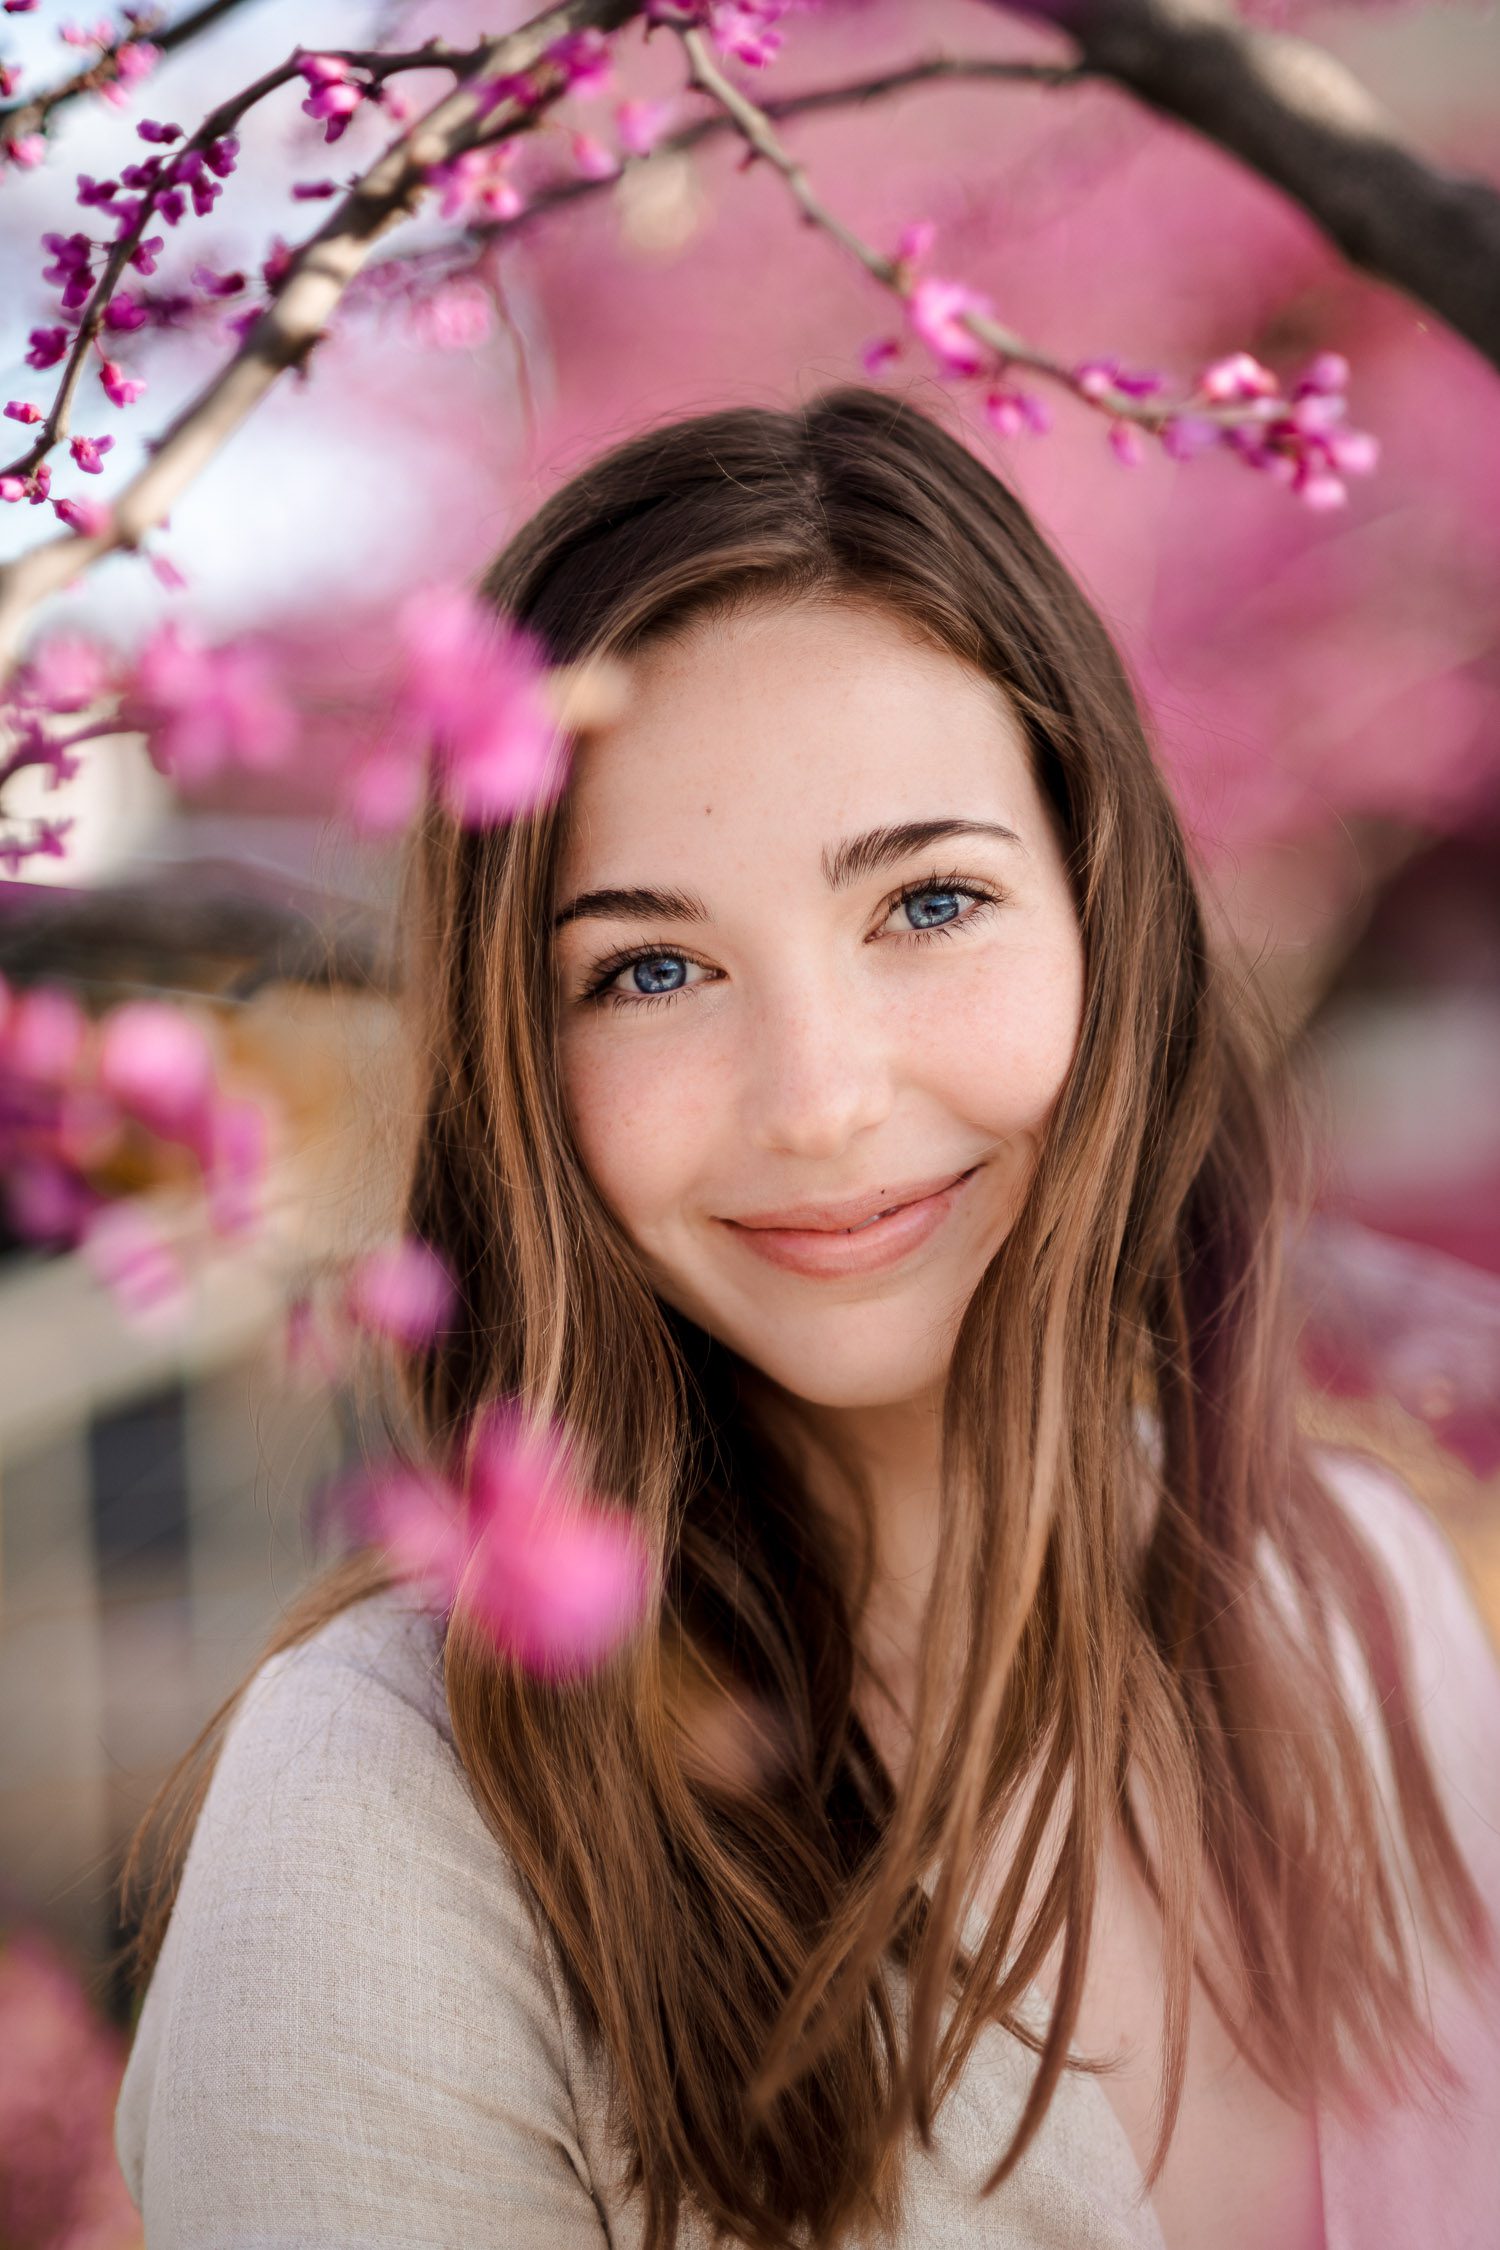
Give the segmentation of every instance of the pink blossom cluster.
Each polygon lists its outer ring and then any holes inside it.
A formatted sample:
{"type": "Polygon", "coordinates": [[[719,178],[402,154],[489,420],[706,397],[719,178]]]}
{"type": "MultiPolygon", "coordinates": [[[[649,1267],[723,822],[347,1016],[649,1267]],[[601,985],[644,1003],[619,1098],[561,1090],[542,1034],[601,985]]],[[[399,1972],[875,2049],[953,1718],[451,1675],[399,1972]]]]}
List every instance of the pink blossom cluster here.
{"type": "Polygon", "coordinates": [[[782,34],[775,26],[788,11],[790,0],[699,0],[647,0],[646,25],[696,26],[702,28],[720,55],[759,68],[770,64],[782,47],[782,34]]]}
{"type": "Polygon", "coordinates": [[[10,1930],[0,1947],[0,2238],[10,2250],[138,2250],[141,2228],[114,2153],[113,2118],[124,2061],[124,2042],[96,2013],[75,1970],[44,1934],[24,1927],[10,1930]]]}
{"type": "MultiPolygon", "coordinates": [[[[1069,369],[1051,369],[1084,400],[1110,415],[1109,444],[1120,462],[1135,467],[1144,457],[1144,433],[1153,434],[1171,459],[1187,461],[1209,447],[1226,446],[1251,466],[1281,481],[1310,508],[1334,507],[1346,499],[1345,477],[1371,472],[1379,454],[1373,435],[1344,426],[1349,363],[1337,352],[1319,352],[1286,394],[1278,377],[1247,352],[1239,350],[1204,367],[1184,404],[1138,414],[1117,402],[1152,402],[1167,390],[1167,377],[1155,370],[1129,370],[1116,355],[1090,358],[1069,369]]],[[[1011,362],[967,325],[970,315],[995,321],[995,308],[989,296],[961,281],[916,271],[936,237],[932,221],[917,221],[902,230],[892,264],[910,330],[927,348],[946,377],[989,376],[982,407],[987,420],[1003,436],[1050,429],[1051,416],[1040,399],[1006,380],[1011,362]]],[[[865,345],[861,357],[866,373],[877,374],[901,356],[902,339],[882,336],[865,345]]]]}
{"type": "Polygon", "coordinates": [[[545,694],[546,666],[543,652],[531,634],[496,620],[467,590],[443,586],[424,589],[407,598],[396,617],[397,674],[391,699],[391,725],[354,780],[350,810],[358,825],[373,832],[403,827],[416,809],[428,760],[432,762],[439,796],[463,825],[491,826],[556,793],[564,778],[561,761],[552,759],[557,727],[545,694]]]}
{"type": "Polygon", "coordinates": [[[647,1547],[633,1519],[589,1493],[574,1472],[567,1444],[554,1429],[528,1430],[515,1403],[504,1399],[481,1409],[472,1427],[468,1472],[461,1484],[427,1471],[397,1465],[350,1481],[333,1495],[334,1505],[361,1538],[385,1548],[398,1575],[429,1605],[472,1618],[505,1658],[535,1675],[560,1680],[586,1673],[613,1655],[648,1612],[652,1575],[647,1547]]]}
{"type": "Polygon", "coordinates": [[[142,648],[124,686],[120,708],[121,723],[144,734],[152,761],[159,771],[190,786],[201,785],[229,768],[266,772],[284,767],[295,746],[297,731],[292,707],[264,650],[248,639],[211,647],[188,627],[170,619],[154,631],[142,648]]]}
{"type": "MultiPolygon", "coordinates": [[[[191,208],[198,217],[209,214],[235,166],[239,143],[231,134],[125,165],[116,180],[78,174],[76,199],[83,210],[102,212],[116,227],[112,246],[84,229],[45,232],[40,240],[49,255],[41,277],[58,291],[58,321],[31,329],[25,361],[42,372],[66,359],[99,285],[96,263],[107,250],[130,240],[125,262],[146,278],[155,274],[166,237],[144,231],[153,217],[174,228],[191,208]]],[[[153,304],[136,291],[117,287],[103,310],[93,342],[99,356],[99,381],[108,401],[119,409],[132,405],[148,388],[143,378],[128,373],[103,338],[128,333],[155,319],[158,325],[175,325],[193,300],[165,294],[153,304]]],[[[103,534],[109,527],[109,509],[95,501],[51,494],[51,465],[34,450],[0,472],[0,501],[50,503],[60,520],[83,537],[103,534]]],[[[84,473],[98,474],[113,437],[80,434],[69,440],[73,461],[84,473]]],[[[180,126],[146,118],[136,128],[139,137],[161,152],[184,138],[180,126]]],[[[5,415],[26,425],[47,424],[47,416],[34,402],[18,399],[6,403],[5,415]]],[[[224,293],[199,266],[193,279],[210,298],[224,293]]]]}
{"type": "Polygon", "coordinates": [[[268,1120],[260,1101],[226,1095],[217,1081],[214,1052],[204,1029],[177,1007],[150,1000],[126,1001],[92,1022],[73,995],[61,987],[35,986],[16,991],[0,979],[0,1173],[9,1223],[27,1240],[53,1247],[79,1247],[128,1313],[144,1317],[183,1306],[187,1276],[176,1252],[136,1204],[118,1201],[99,1181],[99,1174],[139,1135],[182,1149],[197,1167],[210,1227],[221,1238],[241,1237],[258,1226],[268,1151],[268,1120]]]}

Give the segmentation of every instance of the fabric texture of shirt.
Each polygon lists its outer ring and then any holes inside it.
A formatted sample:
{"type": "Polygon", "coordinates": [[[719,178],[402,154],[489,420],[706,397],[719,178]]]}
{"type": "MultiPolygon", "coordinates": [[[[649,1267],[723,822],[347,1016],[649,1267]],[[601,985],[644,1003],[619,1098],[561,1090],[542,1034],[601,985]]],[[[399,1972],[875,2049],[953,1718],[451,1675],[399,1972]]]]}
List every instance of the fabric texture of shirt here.
{"type": "MultiPolygon", "coordinates": [[[[134,2038],[116,2114],[116,2148],[151,2250],[638,2250],[642,2218],[605,2131],[608,2067],[575,2019],[549,1939],[538,1931],[508,1857],[475,1806],[449,1730],[436,1621],[400,1588],[365,1599],[259,1669],[227,1732],[134,2038]]],[[[900,2250],[1164,2250],[1132,2149],[1107,2095],[1091,2076],[1066,2071],[1040,2130],[1014,2174],[988,2199],[976,2193],[1013,2129],[1036,2064],[1019,2040],[991,2024],[937,2118],[933,2147],[913,2145],[900,2250]]],[[[1496,2250],[1500,2243],[1500,1980],[1455,1971],[1427,1955],[1433,2021],[1466,2081],[1438,2114],[1386,2104],[1364,2129],[1318,2117],[1328,2250],[1496,2250]]],[[[1400,1483],[1359,1456],[1327,1455],[1337,1488],[1391,1561],[1408,1606],[1418,1708],[1455,1829],[1491,1910],[1500,1921],[1500,1666],[1447,1537],[1400,1483]]],[[[1368,1732],[1376,1726],[1373,1690],[1347,1679],[1368,1732]]],[[[680,2250],[705,2250],[710,2230],[689,2220],[680,2250]]]]}

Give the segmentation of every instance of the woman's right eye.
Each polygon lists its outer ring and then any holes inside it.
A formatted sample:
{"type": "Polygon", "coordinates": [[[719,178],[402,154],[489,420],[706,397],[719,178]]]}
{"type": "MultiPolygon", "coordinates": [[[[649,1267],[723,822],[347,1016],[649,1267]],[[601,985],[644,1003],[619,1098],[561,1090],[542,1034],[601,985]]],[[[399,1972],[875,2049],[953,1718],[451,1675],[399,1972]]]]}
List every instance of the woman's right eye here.
{"type": "Polygon", "coordinates": [[[587,999],[633,1008],[667,1003],[689,988],[688,971],[699,966],[679,954],[654,950],[604,964],[585,993],[587,999]]]}

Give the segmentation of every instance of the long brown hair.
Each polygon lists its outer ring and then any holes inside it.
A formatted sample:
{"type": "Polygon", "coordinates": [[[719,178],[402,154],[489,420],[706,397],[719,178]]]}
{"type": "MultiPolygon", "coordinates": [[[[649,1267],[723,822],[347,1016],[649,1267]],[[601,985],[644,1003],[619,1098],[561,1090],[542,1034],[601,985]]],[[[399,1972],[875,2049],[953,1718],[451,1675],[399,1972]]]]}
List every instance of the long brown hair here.
{"type": "MultiPolygon", "coordinates": [[[[537,635],[555,664],[633,651],[751,604],[810,599],[870,602],[1004,689],[1063,837],[1087,964],[1080,1043],[1018,1218],[966,1308],[945,1393],[940,1543],[906,1769],[896,1784],[855,1712],[857,1604],[845,1553],[766,1411],[754,1370],[659,1300],[572,1147],[558,1087],[549,915],[564,799],[491,830],[466,829],[430,800],[412,834],[405,916],[421,1103],[404,1219],[461,1277],[459,1324],[404,1369],[421,1444],[451,1463],[480,1405],[503,1393],[558,1421],[599,1486],[634,1511],[660,1564],[660,1616],[607,1666],[565,1688],[526,1676],[455,1611],[446,1626],[446,1685],[456,1742],[478,1803],[533,1895],[584,2023],[605,2045],[650,2250],[670,2250],[686,2201],[750,2245],[833,2244],[898,2212],[907,2128],[924,2136],[987,2018],[1000,2018],[1038,2054],[1031,2094],[988,2185],[999,2185],[1035,2135],[1071,2054],[1104,1843],[1118,1823],[1161,1906],[1166,1944],[1164,2106],[1147,2184],[1157,2177],[1178,2111],[1194,1970],[1228,2014],[1199,1946],[1200,1868],[1215,1876],[1251,2011],[1237,2032],[1254,2067],[1291,2098],[1399,2070],[1440,2079],[1413,1991],[1420,1974],[1381,1837],[1378,1784],[1336,1668],[1336,1633],[1350,1630],[1375,1682],[1402,1826],[1432,1923],[1455,1953],[1488,1947],[1486,1913],[1448,1825],[1413,1718],[1395,1590],[1321,1476],[1296,1420],[1295,1333],[1283,1257],[1303,1178],[1284,1073],[1245,982],[1214,956],[1192,861],[1120,657],[1087,599],[1005,483],[912,401],[849,385],[789,411],[731,408],[649,429],[584,467],[517,532],[481,582],[490,604],[537,635]],[[676,1717],[689,1667],[774,1716],[779,1756],[769,1777],[724,1790],[693,1774],[676,1717]],[[961,1941],[1002,1826],[1020,1817],[1020,1841],[977,1946],[961,1941]],[[1017,2010],[1060,1938],[1056,2001],[1042,2035],[1017,2010]],[[1038,1893],[1032,1881],[1050,1819],[1062,1839],[1038,1893]]],[[[177,1824],[149,1887],[138,1964],[152,1965],[230,1699],[163,1791],[177,1824]]],[[[383,1578],[379,1555],[354,1555],[317,1583],[275,1642],[299,1640],[383,1578]]]]}

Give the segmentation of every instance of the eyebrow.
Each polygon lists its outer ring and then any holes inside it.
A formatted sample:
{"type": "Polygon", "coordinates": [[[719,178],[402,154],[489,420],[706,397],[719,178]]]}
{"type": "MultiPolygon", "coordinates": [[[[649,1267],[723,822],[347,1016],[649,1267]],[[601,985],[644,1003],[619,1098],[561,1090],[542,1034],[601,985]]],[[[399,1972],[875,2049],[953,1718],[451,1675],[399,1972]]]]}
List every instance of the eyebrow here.
{"type": "MultiPolygon", "coordinates": [[[[825,847],[821,857],[822,872],[831,890],[838,891],[923,849],[954,837],[978,835],[1000,840],[1026,851],[1018,833],[999,823],[950,816],[883,826],[843,840],[831,852],[825,847]]],[[[632,918],[701,923],[713,919],[704,903],[692,893],[643,887],[613,887],[583,892],[555,913],[552,923],[554,932],[571,921],[587,918],[632,918]]]]}

